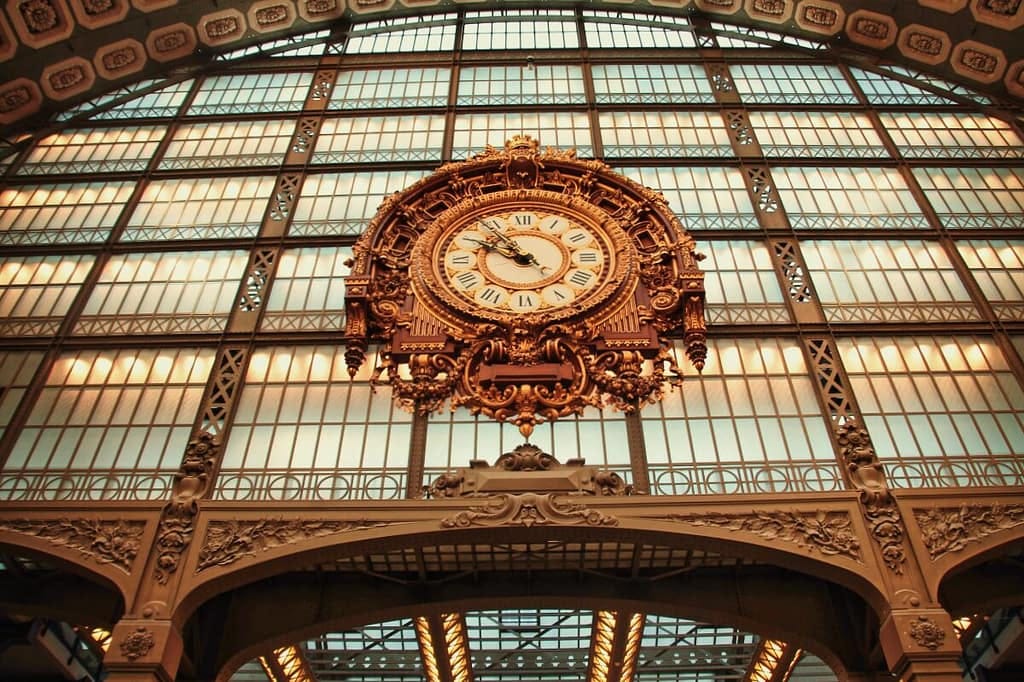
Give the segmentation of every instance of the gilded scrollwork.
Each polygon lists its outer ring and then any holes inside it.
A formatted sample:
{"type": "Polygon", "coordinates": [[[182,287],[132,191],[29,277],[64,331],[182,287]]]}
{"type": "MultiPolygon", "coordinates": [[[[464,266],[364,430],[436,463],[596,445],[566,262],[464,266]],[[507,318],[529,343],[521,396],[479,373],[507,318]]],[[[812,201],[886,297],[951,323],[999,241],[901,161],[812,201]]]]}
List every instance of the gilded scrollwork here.
{"type": "Polygon", "coordinates": [[[610,527],[617,526],[619,522],[617,518],[582,504],[560,500],[556,494],[541,495],[534,493],[524,493],[513,495],[498,495],[491,499],[487,504],[465,510],[442,520],[440,525],[444,528],[462,528],[474,526],[518,526],[583,525],[599,527],[610,527]]]}
{"type": "Polygon", "coordinates": [[[827,556],[843,556],[862,562],[860,547],[849,516],[845,513],[819,511],[815,512],[755,510],[749,513],[674,514],[668,515],[667,519],[692,525],[720,528],[731,531],[749,533],[765,540],[787,542],[810,551],[818,551],[827,556]]]}
{"type": "Polygon", "coordinates": [[[432,175],[385,200],[355,246],[346,283],[346,359],[350,376],[359,371],[372,341],[381,343],[380,362],[371,377],[386,377],[400,406],[424,414],[448,404],[516,425],[527,438],[537,424],[581,413],[586,407],[606,405],[631,411],[657,399],[680,375],[667,350],[666,335],[681,333],[689,361],[700,371],[707,355],[703,280],[693,242],[661,194],[616,174],[604,162],[578,159],[574,150],[542,149],[538,141],[522,134],[461,162],[444,164],[432,175]],[[587,262],[550,224],[546,233],[539,224],[550,217],[587,240],[587,262]],[[495,218],[501,224],[523,215],[534,222],[525,230],[512,227],[515,239],[483,225],[495,218]],[[461,257],[464,270],[447,265],[448,257],[461,257]],[[471,292],[498,287],[488,298],[471,292]],[[524,302],[512,306],[512,291],[524,302]],[[552,259],[543,264],[536,254],[552,259]]]}

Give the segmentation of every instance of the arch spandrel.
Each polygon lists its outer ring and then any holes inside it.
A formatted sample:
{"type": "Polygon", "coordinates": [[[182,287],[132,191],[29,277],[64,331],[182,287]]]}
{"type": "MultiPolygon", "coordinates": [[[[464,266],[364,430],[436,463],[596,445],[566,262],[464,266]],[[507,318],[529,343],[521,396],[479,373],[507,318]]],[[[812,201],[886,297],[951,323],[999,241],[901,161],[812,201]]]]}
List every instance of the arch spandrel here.
{"type": "MultiPolygon", "coordinates": [[[[526,493],[449,501],[401,502],[353,505],[350,511],[297,508],[289,504],[256,512],[212,504],[207,506],[196,530],[197,550],[183,567],[184,578],[173,618],[182,623],[202,604],[236,588],[296,570],[311,570],[320,565],[358,566],[364,557],[412,556],[424,548],[484,546],[513,543],[627,544],[642,548],[678,548],[714,554],[730,564],[753,564],[780,567],[814,580],[834,584],[859,596],[877,615],[887,611],[884,580],[869,555],[872,539],[857,509],[855,497],[823,503],[797,499],[770,505],[755,500],[721,505],[715,514],[656,498],[583,498],[526,493]]],[[[434,569],[456,571],[460,561],[473,561],[471,553],[434,569]]],[[[567,570],[576,567],[571,558],[565,560],[567,570]]],[[[622,571],[622,566],[611,565],[603,568],[622,571]]]]}

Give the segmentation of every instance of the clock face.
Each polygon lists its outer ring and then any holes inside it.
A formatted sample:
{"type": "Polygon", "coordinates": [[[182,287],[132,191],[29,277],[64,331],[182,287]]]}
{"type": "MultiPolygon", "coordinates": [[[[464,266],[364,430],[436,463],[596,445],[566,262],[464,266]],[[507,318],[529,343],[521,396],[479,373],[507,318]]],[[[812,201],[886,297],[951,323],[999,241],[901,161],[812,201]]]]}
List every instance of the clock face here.
{"type": "Polygon", "coordinates": [[[505,206],[475,215],[448,231],[442,238],[437,255],[441,263],[442,281],[451,292],[481,308],[497,312],[532,313],[557,310],[573,306],[605,280],[614,255],[601,230],[567,212],[556,211],[549,208],[505,206]]]}

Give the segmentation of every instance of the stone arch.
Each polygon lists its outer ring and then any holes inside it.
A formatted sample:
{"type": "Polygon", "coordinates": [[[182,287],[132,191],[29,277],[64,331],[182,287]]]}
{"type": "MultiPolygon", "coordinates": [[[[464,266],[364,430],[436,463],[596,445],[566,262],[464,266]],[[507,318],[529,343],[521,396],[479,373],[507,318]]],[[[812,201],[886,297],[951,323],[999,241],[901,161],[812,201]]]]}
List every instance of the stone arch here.
{"type": "MultiPolygon", "coordinates": [[[[210,642],[209,633],[231,633],[205,651],[190,651],[198,677],[217,675],[227,664],[257,649],[337,627],[355,627],[428,608],[479,609],[481,604],[506,604],[525,594],[540,604],[627,603],[651,612],[701,619],[799,643],[840,671],[885,670],[873,637],[888,606],[880,588],[881,581],[863,566],[844,558],[812,556],[806,548],[780,548],[778,543],[728,537],[729,530],[661,528],[658,523],[624,520],[618,527],[541,527],[465,528],[438,530],[437,524],[417,523],[352,532],[340,542],[336,536],[308,539],[284,549],[272,549],[233,565],[200,572],[175,610],[174,620],[185,630],[185,642],[210,642]],[[498,538],[500,543],[624,543],[695,549],[727,557],[744,557],[745,561],[678,571],[662,578],[628,582],[565,567],[532,572],[481,568],[465,571],[463,577],[422,584],[318,568],[343,558],[437,546],[485,546],[498,538]]],[[[184,570],[195,573],[194,559],[184,570]]]]}

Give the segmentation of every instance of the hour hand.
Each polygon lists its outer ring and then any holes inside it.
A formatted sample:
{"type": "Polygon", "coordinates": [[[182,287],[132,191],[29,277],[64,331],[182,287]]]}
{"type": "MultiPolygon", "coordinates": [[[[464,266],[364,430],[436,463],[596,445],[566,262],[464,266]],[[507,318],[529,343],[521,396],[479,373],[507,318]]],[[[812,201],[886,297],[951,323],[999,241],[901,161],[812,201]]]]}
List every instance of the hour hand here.
{"type": "Polygon", "coordinates": [[[495,243],[489,241],[481,240],[470,237],[465,237],[465,240],[478,244],[488,251],[495,251],[502,255],[513,259],[517,254],[508,246],[495,243]]]}

